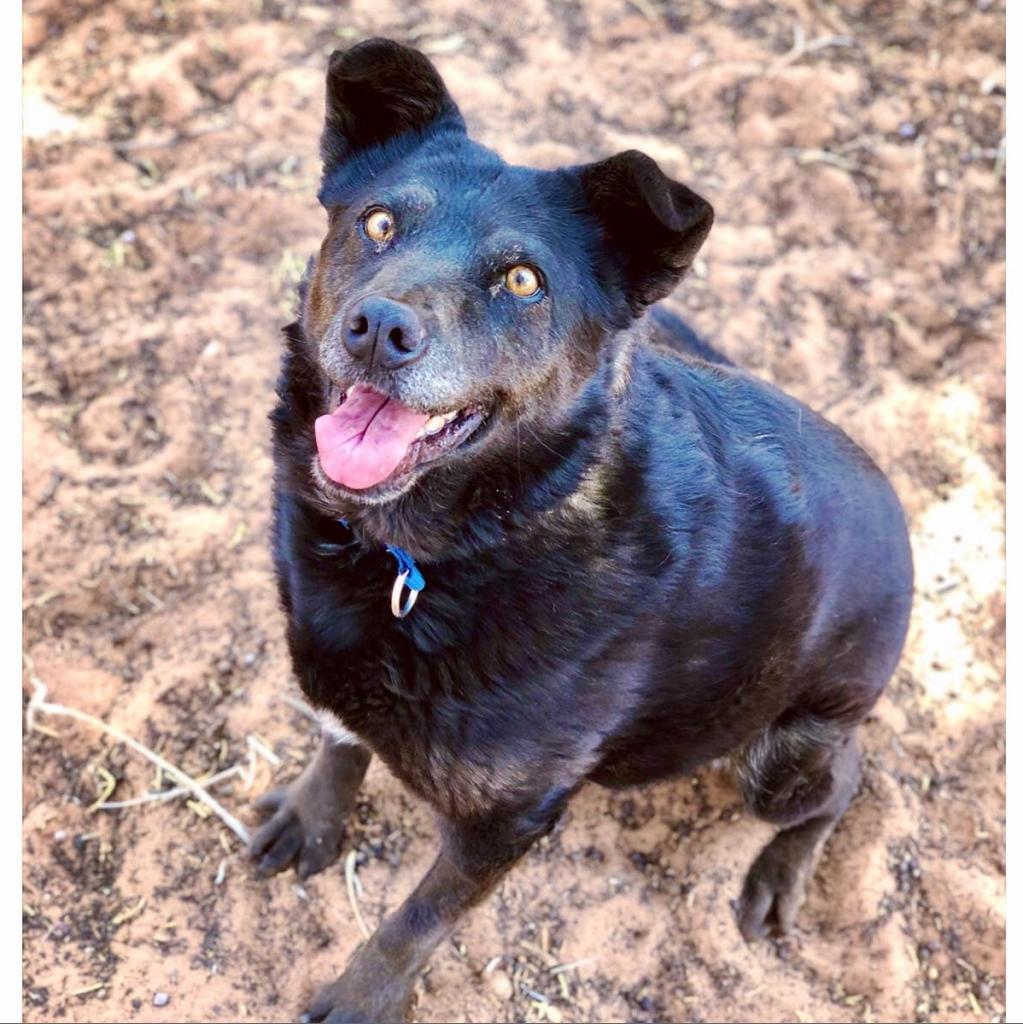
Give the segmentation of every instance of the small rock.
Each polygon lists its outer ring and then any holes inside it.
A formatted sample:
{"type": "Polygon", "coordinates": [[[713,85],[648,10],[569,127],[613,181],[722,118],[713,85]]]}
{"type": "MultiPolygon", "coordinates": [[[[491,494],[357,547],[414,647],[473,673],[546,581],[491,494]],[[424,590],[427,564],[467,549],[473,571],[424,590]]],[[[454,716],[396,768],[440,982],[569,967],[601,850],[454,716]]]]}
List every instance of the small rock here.
{"type": "Polygon", "coordinates": [[[507,1000],[512,998],[514,991],[512,982],[508,974],[500,970],[494,970],[490,976],[490,984],[493,991],[498,998],[503,1000],[507,1000]]]}
{"type": "Polygon", "coordinates": [[[981,93],[986,96],[996,93],[1003,96],[1005,92],[1004,75],[994,74],[984,79],[981,84],[980,89],[981,93]]]}
{"type": "Polygon", "coordinates": [[[23,45],[26,50],[33,50],[43,44],[49,36],[49,30],[46,16],[31,14],[24,14],[22,20],[22,35],[23,45]]]}
{"type": "Polygon", "coordinates": [[[170,1001],[170,995],[164,992],[156,992],[153,997],[153,1005],[158,1008],[166,1006],[170,1001]]]}
{"type": "Polygon", "coordinates": [[[901,138],[907,140],[915,139],[918,133],[917,126],[911,122],[907,121],[901,123],[898,128],[898,133],[901,138]]]}
{"type": "Polygon", "coordinates": [[[59,843],[65,841],[68,834],[66,830],[60,829],[54,832],[53,837],[54,841],[59,843]]]}
{"type": "Polygon", "coordinates": [[[432,56],[440,56],[454,53],[461,49],[465,42],[465,36],[459,33],[455,33],[445,37],[424,42],[421,46],[422,51],[432,56]]]}

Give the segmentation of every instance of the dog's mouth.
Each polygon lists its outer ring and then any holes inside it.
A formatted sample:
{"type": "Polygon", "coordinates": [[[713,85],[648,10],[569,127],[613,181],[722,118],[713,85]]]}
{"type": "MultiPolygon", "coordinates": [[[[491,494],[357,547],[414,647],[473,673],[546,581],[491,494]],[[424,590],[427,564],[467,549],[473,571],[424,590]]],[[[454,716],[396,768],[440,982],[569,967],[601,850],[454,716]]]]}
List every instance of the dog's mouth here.
{"type": "Polygon", "coordinates": [[[315,421],[315,435],[320,464],[325,475],[333,482],[354,490],[365,490],[387,481],[392,482],[462,446],[477,432],[487,418],[487,410],[479,404],[433,413],[426,413],[410,408],[360,382],[345,391],[335,386],[330,389],[332,411],[315,421]]]}

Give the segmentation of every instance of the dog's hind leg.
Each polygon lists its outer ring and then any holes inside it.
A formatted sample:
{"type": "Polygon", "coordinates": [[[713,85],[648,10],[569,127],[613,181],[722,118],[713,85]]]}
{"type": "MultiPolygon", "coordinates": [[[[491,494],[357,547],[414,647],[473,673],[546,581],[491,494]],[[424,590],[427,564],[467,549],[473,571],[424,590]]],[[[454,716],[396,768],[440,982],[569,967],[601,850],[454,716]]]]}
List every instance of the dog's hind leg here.
{"type": "Polygon", "coordinates": [[[319,749],[300,776],[287,786],[267,793],[257,801],[256,808],[270,817],[253,835],[248,854],[256,863],[261,874],[270,875],[284,870],[294,861],[299,877],[304,878],[323,870],[337,859],[341,851],[345,820],[354,808],[356,796],[371,759],[371,751],[356,742],[344,742],[324,729],[319,749]]]}
{"type": "Polygon", "coordinates": [[[773,927],[782,933],[790,932],[822,848],[856,792],[859,780],[859,753],[853,733],[846,727],[808,716],[776,722],[757,735],[734,759],[738,784],[749,809],[760,818],[783,827],[757,857],[747,875],[739,902],[738,923],[747,941],[766,935],[773,927]]]}

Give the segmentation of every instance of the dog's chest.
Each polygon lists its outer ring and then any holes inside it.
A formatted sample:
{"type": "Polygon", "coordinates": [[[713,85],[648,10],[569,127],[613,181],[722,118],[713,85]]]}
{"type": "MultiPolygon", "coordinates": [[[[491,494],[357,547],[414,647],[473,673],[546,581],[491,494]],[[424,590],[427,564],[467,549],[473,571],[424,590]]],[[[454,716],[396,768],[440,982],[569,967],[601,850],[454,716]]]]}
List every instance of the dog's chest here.
{"type": "MultiPolygon", "coordinates": [[[[374,612],[373,624],[360,644],[325,664],[321,657],[296,667],[307,696],[318,710],[324,733],[335,742],[364,744],[380,757],[405,785],[445,813],[465,816],[496,805],[537,778],[560,771],[564,765],[563,751],[581,734],[579,709],[573,707],[573,719],[565,719],[568,706],[574,704],[567,682],[575,674],[576,662],[556,652],[545,652],[510,627],[483,640],[463,622],[463,632],[448,632],[454,626],[430,621],[429,596],[438,597],[437,586],[410,615],[418,629],[432,636],[443,634],[445,642],[430,649],[421,635],[417,644],[408,619],[394,625],[374,612]],[[560,766],[544,768],[553,751],[559,751],[560,766]]],[[[592,744],[581,742],[579,754],[583,760],[592,755],[592,744]]]]}
{"type": "Polygon", "coordinates": [[[602,587],[594,573],[582,570],[578,554],[519,552],[521,556],[423,566],[427,586],[407,618],[395,619],[389,604],[394,565],[388,554],[362,548],[357,559],[348,560],[352,549],[340,552],[329,568],[321,561],[314,572],[292,572],[290,631],[296,672],[310,702],[325,713],[325,732],[340,742],[361,742],[374,751],[406,785],[437,806],[452,813],[469,813],[494,803],[538,777],[588,769],[599,739],[618,725],[617,696],[627,692],[615,682],[641,654],[614,643],[615,659],[602,655],[634,610],[622,587],[602,587]]]}
{"type": "Polygon", "coordinates": [[[330,709],[320,709],[319,717],[324,734],[335,743],[361,743],[370,748],[407,786],[445,813],[465,815],[499,804],[504,795],[527,782],[526,765],[534,764],[536,759],[529,754],[537,731],[526,729],[521,735],[498,724],[507,721],[506,711],[487,699],[468,701],[439,693],[425,699],[379,691],[382,685],[378,682],[378,691],[369,696],[355,692],[353,688],[338,694],[330,709]]]}

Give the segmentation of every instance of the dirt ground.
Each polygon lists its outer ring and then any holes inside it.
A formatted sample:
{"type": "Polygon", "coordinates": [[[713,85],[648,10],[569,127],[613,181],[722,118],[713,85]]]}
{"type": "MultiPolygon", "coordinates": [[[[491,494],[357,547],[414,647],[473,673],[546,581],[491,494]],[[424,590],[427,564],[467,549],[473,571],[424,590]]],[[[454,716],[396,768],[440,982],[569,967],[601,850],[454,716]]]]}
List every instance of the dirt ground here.
{"type": "MultiPolygon", "coordinates": [[[[718,771],[628,794],[584,789],[564,822],[438,952],[417,991],[418,1021],[1004,1021],[1004,4],[939,0],[756,3],[571,0],[462,4],[447,0],[320,3],[261,0],[29,0],[25,5],[25,189],[24,496],[26,701],[36,677],[54,700],[100,717],[196,776],[240,765],[215,795],[251,826],[250,800],[272,782],[293,776],[315,740],[313,724],[283,698],[293,693],[268,558],[268,420],[281,335],[294,307],[293,286],[325,223],[314,198],[324,62],[333,47],[382,33],[416,43],[436,60],[477,136],[514,161],[553,167],[637,146],[712,200],[719,218],[701,258],[672,303],[730,357],[827,412],[890,472],[911,520],[918,577],[914,622],[901,668],[864,730],[864,787],[829,846],[793,939],[745,947],[732,917],[744,870],[771,831],[743,814],[733,788],[718,771]]],[[[42,715],[24,743],[24,1008],[29,1021],[281,1021],[294,1019],[315,986],[337,972],[360,939],[341,864],[300,887],[293,875],[255,880],[231,831],[183,799],[107,811],[97,806],[173,785],[142,758],[89,726],[42,715]]],[[[351,832],[364,917],[372,925],[408,891],[431,859],[436,829],[429,813],[374,764],[351,832]]]]}

